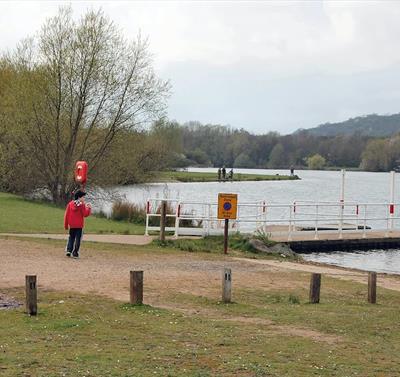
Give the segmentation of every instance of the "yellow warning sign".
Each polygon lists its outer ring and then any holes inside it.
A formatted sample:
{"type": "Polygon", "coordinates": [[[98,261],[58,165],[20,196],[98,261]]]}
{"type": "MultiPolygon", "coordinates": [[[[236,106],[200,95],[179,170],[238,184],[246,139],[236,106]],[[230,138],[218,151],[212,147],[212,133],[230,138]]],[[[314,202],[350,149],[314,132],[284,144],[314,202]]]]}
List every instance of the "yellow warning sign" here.
{"type": "Polygon", "coordinates": [[[218,219],[236,219],[237,217],[237,194],[222,193],[218,193],[218,219]]]}

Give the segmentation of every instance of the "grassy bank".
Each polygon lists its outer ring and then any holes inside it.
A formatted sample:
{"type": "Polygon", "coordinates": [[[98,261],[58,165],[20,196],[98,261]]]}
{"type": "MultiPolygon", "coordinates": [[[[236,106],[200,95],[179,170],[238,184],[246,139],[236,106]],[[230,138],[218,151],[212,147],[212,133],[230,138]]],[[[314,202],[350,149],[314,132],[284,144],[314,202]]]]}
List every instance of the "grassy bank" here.
{"type": "MultiPolygon", "coordinates": [[[[167,294],[164,301],[171,306],[185,306],[189,312],[159,309],[148,306],[133,306],[101,297],[60,292],[40,292],[39,317],[29,319],[22,310],[0,310],[0,374],[5,377],[23,376],[155,376],[277,376],[307,377],[312,376],[394,376],[400,374],[398,355],[400,351],[400,326],[397,320],[400,307],[400,294],[385,290],[379,290],[379,306],[365,304],[365,286],[328,278],[324,279],[322,304],[307,305],[307,290],[298,286],[306,284],[306,277],[299,273],[291,275],[293,288],[262,290],[234,287],[234,304],[220,304],[217,297],[183,294],[167,294]]],[[[5,291],[23,302],[23,288],[5,291]]]]}
{"type": "MultiPolygon", "coordinates": [[[[176,171],[166,171],[164,172],[159,172],[156,180],[160,182],[171,182],[175,181],[182,182],[218,182],[218,178],[217,173],[200,173],[196,172],[176,171]]],[[[247,174],[234,173],[233,181],[264,181],[287,180],[297,180],[300,178],[298,176],[276,175],[247,174]]]]}
{"type": "MultiPolygon", "coordinates": [[[[64,209],[49,204],[29,201],[17,196],[0,192],[0,233],[62,233],[63,229],[64,209]]],[[[123,222],[113,221],[92,216],[86,219],[85,232],[90,233],[110,233],[133,234],[144,234],[144,226],[123,222]]]]}

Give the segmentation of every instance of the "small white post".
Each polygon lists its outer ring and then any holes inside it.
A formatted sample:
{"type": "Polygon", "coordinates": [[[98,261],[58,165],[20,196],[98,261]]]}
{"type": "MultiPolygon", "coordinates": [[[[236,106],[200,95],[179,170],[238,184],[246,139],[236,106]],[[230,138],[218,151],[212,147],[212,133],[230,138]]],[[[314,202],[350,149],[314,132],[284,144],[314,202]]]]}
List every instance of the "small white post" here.
{"type": "Polygon", "coordinates": [[[211,221],[212,215],[212,210],[210,202],[208,205],[208,228],[207,226],[208,230],[207,234],[208,236],[210,235],[210,231],[212,223],[211,221]]]}
{"type": "Polygon", "coordinates": [[[343,221],[344,209],[345,189],[345,171],[343,168],[341,171],[341,185],[340,200],[339,217],[340,215],[339,224],[339,239],[342,239],[343,237],[343,221]]]}
{"type": "Polygon", "coordinates": [[[148,231],[149,221],[149,216],[150,215],[146,214],[146,223],[145,232],[145,236],[148,236],[149,235],[148,231]]]}
{"type": "MultiPolygon", "coordinates": [[[[237,232],[239,232],[240,228],[240,205],[238,205],[237,208],[237,218],[236,222],[237,228],[237,232]]],[[[232,225],[233,227],[233,222],[232,225]]]]}
{"type": "Polygon", "coordinates": [[[293,204],[293,229],[296,233],[296,209],[297,211],[296,205],[296,201],[294,201],[293,204]]]}
{"type": "Polygon", "coordinates": [[[292,239],[292,207],[293,206],[289,205],[289,228],[288,237],[288,241],[291,241],[292,239]]]}
{"type": "Polygon", "coordinates": [[[177,204],[176,210],[175,227],[175,231],[174,238],[176,238],[177,239],[179,235],[179,229],[180,217],[181,205],[179,201],[177,204]]]}
{"type": "Polygon", "coordinates": [[[390,231],[393,231],[394,227],[394,211],[395,191],[395,173],[396,172],[392,171],[390,173],[390,201],[389,214],[390,218],[389,225],[390,231]]]}
{"type": "Polygon", "coordinates": [[[359,206],[357,203],[356,207],[355,212],[356,210],[356,231],[360,230],[359,229],[359,206]]]}
{"type": "Polygon", "coordinates": [[[320,238],[318,236],[318,219],[319,207],[317,203],[316,205],[316,211],[315,228],[315,234],[314,239],[318,240],[316,239],[320,238]]]}
{"type": "MultiPolygon", "coordinates": [[[[208,235],[208,227],[207,229],[208,225],[206,220],[205,222],[205,216],[204,209],[200,215],[201,217],[202,215],[203,220],[202,222],[203,236],[204,237],[208,235]]],[[[196,211],[194,210],[192,210],[192,214],[193,212],[196,217],[196,211]]]]}
{"type": "Polygon", "coordinates": [[[257,204],[256,217],[256,228],[258,229],[262,227],[263,205],[263,204],[261,201],[258,206],[257,204]]]}
{"type": "Polygon", "coordinates": [[[268,216],[267,213],[267,206],[265,200],[263,203],[263,212],[264,226],[266,225],[267,217],[268,216]]]}
{"type": "Polygon", "coordinates": [[[367,204],[365,204],[364,207],[364,218],[363,233],[363,238],[366,238],[366,223],[367,219],[366,221],[367,217],[367,204]]]}
{"type": "Polygon", "coordinates": [[[345,196],[345,173],[346,173],[345,169],[342,169],[341,172],[341,191],[340,198],[341,202],[344,202],[345,196]]]}
{"type": "Polygon", "coordinates": [[[150,205],[150,201],[148,200],[147,200],[146,205],[146,223],[145,232],[145,236],[146,236],[150,235],[148,233],[149,221],[150,205]]]}

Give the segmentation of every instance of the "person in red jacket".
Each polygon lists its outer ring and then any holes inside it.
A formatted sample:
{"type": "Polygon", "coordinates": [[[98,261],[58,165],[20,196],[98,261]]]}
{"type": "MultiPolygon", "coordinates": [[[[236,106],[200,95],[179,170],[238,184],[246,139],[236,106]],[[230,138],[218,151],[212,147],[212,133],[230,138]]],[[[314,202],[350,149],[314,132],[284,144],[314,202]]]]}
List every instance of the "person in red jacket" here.
{"type": "Polygon", "coordinates": [[[82,236],[82,232],[84,227],[84,218],[89,216],[91,212],[91,208],[90,205],[85,203],[83,198],[87,194],[81,190],[77,190],[74,195],[74,199],[69,202],[66,208],[64,219],[64,226],[65,230],[69,230],[69,236],[67,245],[66,250],[66,256],[70,257],[72,253],[72,258],[79,258],[79,250],[82,236]]]}

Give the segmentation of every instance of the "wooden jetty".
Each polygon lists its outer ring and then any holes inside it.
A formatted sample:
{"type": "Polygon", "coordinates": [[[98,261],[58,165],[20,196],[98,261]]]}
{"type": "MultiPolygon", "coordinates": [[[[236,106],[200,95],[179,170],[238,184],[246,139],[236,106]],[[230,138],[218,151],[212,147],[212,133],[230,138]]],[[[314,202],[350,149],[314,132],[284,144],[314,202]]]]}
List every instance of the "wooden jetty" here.
{"type": "Polygon", "coordinates": [[[336,232],[322,231],[318,232],[318,238],[315,237],[315,232],[310,231],[292,232],[289,238],[289,233],[279,232],[270,232],[270,239],[277,242],[287,243],[293,251],[301,253],[340,251],[382,249],[400,249],[400,231],[394,231],[388,232],[384,230],[382,231],[369,230],[365,233],[362,231],[344,231],[341,236],[336,232]]]}

